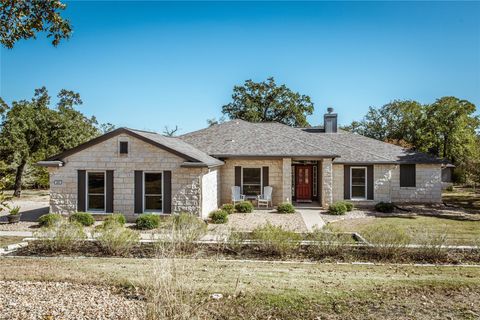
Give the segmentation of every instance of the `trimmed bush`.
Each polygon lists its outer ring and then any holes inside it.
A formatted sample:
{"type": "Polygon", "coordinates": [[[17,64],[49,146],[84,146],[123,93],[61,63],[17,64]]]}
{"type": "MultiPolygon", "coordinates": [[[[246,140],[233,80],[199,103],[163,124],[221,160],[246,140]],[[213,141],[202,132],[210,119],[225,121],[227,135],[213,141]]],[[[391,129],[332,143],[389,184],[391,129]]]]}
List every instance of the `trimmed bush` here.
{"type": "Polygon", "coordinates": [[[379,212],[386,213],[391,213],[393,212],[395,208],[393,203],[387,202],[380,202],[375,205],[375,210],[379,212]]]}
{"type": "Polygon", "coordinates": [[[225,204],[220,208],[225,211],[229,214],[233,214],[235,212],[235,208],[233,204],[225,204]]]}
{"type": "Polygon", "coordinates": [[[343,215],[347,212],[347,208],[344,202],[336,202],[329,206],[328,210],[328,214],[335,215],[343,215]]]}
{"type": "Polygon", "coordinates": [[[286,203],[279,204],[277,208],[277,212],[280,213],[295,213],[295,207],[290,203],[286,202],[286,203]]]}
{"type": "Polygon", "coordinates": [[[446,189],[446,191],[453,192],[454,190],[454,189],[453,185],[449,185],[446,189]]]}
{"type": "Polygon", "coordinates": [[[111,255],[120,256],[126,255],[134,245],[138,242],[140,238],[139,233],[133,230],[123,227],[125,226],[112,218],[104,227],[100,229],[97,239],[100,246],[104,252],[111,255]]]}
{"type": "Polygon", "coordinates": [[[102,225],[105,226],[113,222],[116,222],[123,226],[126,222],[126,219],[124,215],[120,213],[115,213],[108,215],[103,221],[102,225]]]}
{"type": "Polygon", "coordinates": [[[263,226],[255,228],[252,232],[252,240],[256,240],[258,243],[258,248],[266,254],[277,255],[282,257],[286,256],[290,254],[300,246],[301,239],[302,239],[301,235],[294,232],[286,230],[279,226],[274,226],[269,223],[263,226]]]}
{"type": "Polygon", "coordinates": [[[251,202],[247,201],[241,201],[235,205],[235,210],[240,213],[251,213],[254,209],[254,208],[251,202]]]}
{"type": "Polygon", "coordinates": [[[79,212],[72,214],[69,218],[69,220],[73,222],[74,221],[79,223],[84,226],[89,226],[93,225],[95,221],[92,215],[92,214],[84,212],[79,212]]]}
{"type": "Polygon", "coordinates": [[[346,201],[339,201],[336,203],[343,203],[345,206],[348,212],[352,211],[354,208],[354,204],[352,202],[346,201]]]}
{"type": "Polygon", "coordinates": [[[46,214],[39,217],[38,221],[40,226],[43,227],[50,227],[54,225],[62,220],[62,216],[60,214],[56,214],[50,213],[52,214],[46,214]]]}
{"type": "Polygon", "coordinates": [[[158,215],[150,214],[141,214],[136,220],[136,227],[139,229],[144,230],[148,230],[158,228],[160,224],[160,218],[158,215]]]}
{"type": "Polygon", "coordinates": [[[214,210],[216,211],[212,211],[209,215],[209,219],[210,218],[212,223],[217,224],[222,224],[227,222],[228,220],[228,214],[226,211],[222,210],[214,210]]]}

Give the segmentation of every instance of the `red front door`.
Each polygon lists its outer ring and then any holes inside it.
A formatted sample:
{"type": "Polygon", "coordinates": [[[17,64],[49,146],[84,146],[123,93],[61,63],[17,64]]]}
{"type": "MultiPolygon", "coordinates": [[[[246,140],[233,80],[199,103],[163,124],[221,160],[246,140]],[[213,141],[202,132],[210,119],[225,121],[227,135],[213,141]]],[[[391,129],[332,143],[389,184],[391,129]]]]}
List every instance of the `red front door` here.
{"type": "Polygon", "coordinates": [[[294,167],[296,172],[295,176],[295,180],[296,201],[312,201],[312,165],[298,165],[294,167]]]}

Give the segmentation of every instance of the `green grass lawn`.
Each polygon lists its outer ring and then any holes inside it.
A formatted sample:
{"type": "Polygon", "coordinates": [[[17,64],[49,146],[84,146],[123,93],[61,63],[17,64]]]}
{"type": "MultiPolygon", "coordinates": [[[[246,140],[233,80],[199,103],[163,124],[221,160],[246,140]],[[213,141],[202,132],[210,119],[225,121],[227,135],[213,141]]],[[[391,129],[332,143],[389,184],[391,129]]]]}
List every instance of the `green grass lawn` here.
{"type": "Polygon", "coordinates": [[[449,219],[437,217],[421,216],[414,216],[412,217],[371,217],[334,222],[329,225],[336,230],[350,232],[358,232],[362,234],[368,229],[375,227],[397,227],[403,230],[413,237],[418,233],[428,231],[432,233],[447,235],[447,244],[458,245],[480,245],[480,221],[466,221],[449,219]]]}
{"type": "Polygon", "coordinates": [[[448,204],[453,204],[469,210],[471,210],[480,214],[480,188],[477,188],[475,191],[471,188],[455,187],[453,191],[444,191],[442,198],[443,201],[448,204]]]}
{"type": "MultiPolygon", "coordinates": [[[[261,261],[236,261],[180,259],[175,261],[175,268],[179,282],[196,291],[197,299],[207,299],[211,293],[223,293],[224,299],[209,302],[204,308],[208,319],[392,319],[393,314],[395,319],[477,319],[480,312],[480,267],[369,265],[289,263],[280,263],[261,261]]],[[[153,270],[164,267],[163,260],[147,259],[69,258],[0,258],[0,280],[29,280],[70,282],[142,288],[156,277],[153,270]]]]}

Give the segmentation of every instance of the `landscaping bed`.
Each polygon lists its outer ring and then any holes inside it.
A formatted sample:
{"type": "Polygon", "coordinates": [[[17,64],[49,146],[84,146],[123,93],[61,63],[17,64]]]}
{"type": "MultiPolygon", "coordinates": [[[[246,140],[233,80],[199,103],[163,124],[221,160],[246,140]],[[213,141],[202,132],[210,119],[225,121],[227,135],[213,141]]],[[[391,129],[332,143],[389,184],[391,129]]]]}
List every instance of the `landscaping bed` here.
{"type": "Polygon", "coordinates": [[[48,257],[113,257],[118,256],[132,258],[155,258],[167,256],[173,257],[201,258],[267,260],[314,261],[327,262],[379,262],[402,263],[473,264],[480,263],[480,249],[472,250],[425,248],[427,249],[403,247],[396,248],[389,245],[374,247],[343,241],[343,244],[335,243],[326,244],[277,242],[268,240],[260,241],[252,241],[248,243],[201,243],[167,244],[160,242],[138,243],[120,255],[113,255],[104,251],[97,241],[80,241],[73,249],[52,251],[42,240],[30,241],[28,246],[21,248],[10,254],[11,256],[48,257]]]}
{"type": "MultiPolygon", "coordinates": [[[[258,211],[258,210],[251,213],[234,213],[229,215],[227,224],[221,226],[222,228],[233,229],[237,231],[248,232],[259,226],[269,223],[276,226],[280,226],[286,230],[298,232],[307,232],[307,229],[303,220],[299,213],[287,214],[282,214],[265,211],[258,211]]],[[[215,229],[216,226],[209,226],[210,229],[215,229]]]]}

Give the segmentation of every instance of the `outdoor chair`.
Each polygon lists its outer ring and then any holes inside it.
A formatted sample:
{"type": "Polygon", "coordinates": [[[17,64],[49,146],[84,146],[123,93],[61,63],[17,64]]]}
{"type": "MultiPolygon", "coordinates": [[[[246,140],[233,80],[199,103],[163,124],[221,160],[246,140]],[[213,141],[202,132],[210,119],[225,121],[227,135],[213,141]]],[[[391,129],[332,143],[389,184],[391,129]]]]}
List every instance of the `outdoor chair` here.
{"type": "Polygon", "coordinates": [[[271,186],[267,186],[263,188],[263,194],[257,196],[257,206],[259,207],[263,205],[264,205],[268,208],[272,203],[272,195],[273,189],[271,186]]]}
{"type": "Polygon", "coordinates": [[[234,206],[236,203],[237,202],[245,201],[245,195],[243,195],[241,194],[241,190],[239,186],[233,186],[231,189],[231,199],[234,206]]]}

